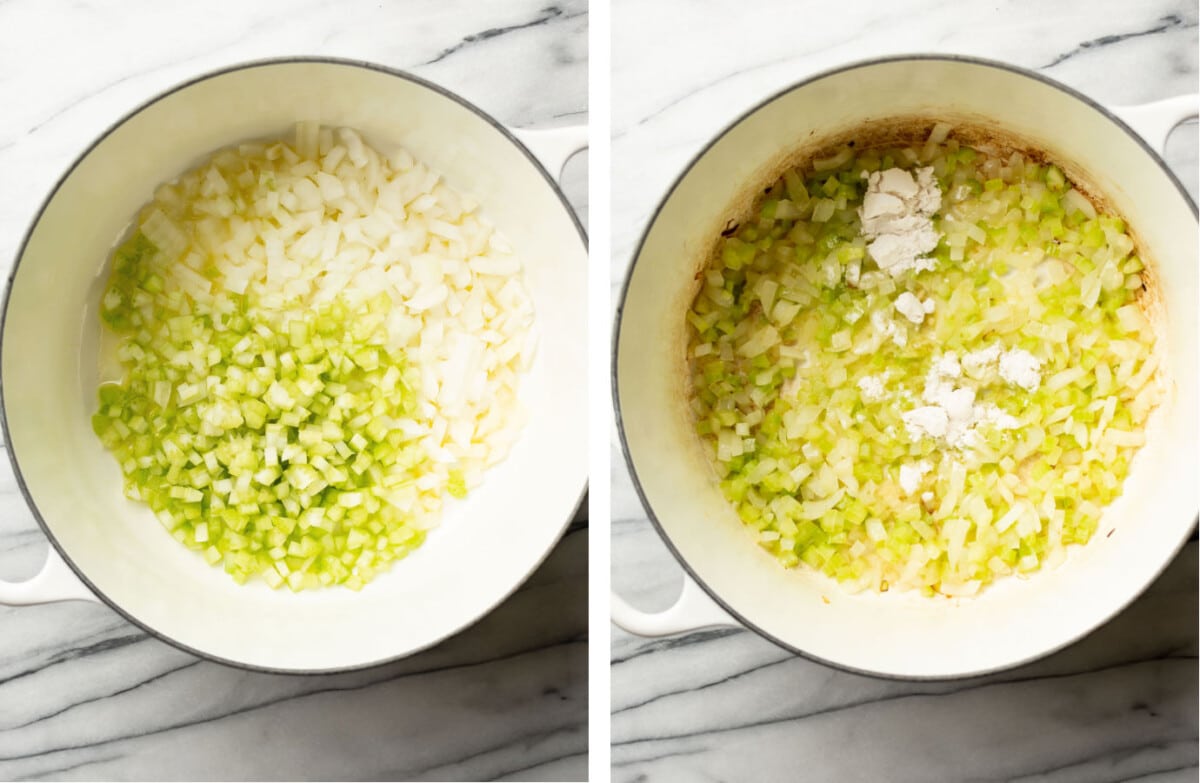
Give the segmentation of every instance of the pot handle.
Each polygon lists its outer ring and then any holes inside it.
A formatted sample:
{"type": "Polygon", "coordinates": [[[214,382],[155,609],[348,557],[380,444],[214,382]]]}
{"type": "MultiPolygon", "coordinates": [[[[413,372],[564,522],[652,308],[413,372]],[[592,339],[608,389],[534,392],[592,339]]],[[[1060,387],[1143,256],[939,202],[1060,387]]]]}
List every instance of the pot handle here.
{"type": "Polygon", "coordinates": [[[1110,107],[1112,112],[1139,134],[1155,151],[1162,153],[1172,130],[1183,121],[1200,116],[1200,94],[1178,96],[1140,105],[1110,107]]]}
{"type": "Polygon", "coordinates": [[[35,576],[23,582],[11,582],[0,580],[0,605],[23,606],[71,600],[86,600],[100,602],[64,561],[52,546],[48,552],[46,560],[41,569],[35,576]]]}
{"type": "Polygon", "coordinates": [[[644,612],[631,606],[613,591],[611,598],[611,619],[614,624],[632,634],[648,637],[657,637],[680,634],[711,627],[742,627],[739,623],[723,609],[689,576],[685,575],[681,594],[674,604],[666,610],[656,613],[644,612]]]}
{"type": "Polygon", "coordinates": [[[517,139],[555,179],[560,179],[564,167],[568,159],[589,146],[587,124],[546,129],[511,129],[511,132],[517,139]]]}

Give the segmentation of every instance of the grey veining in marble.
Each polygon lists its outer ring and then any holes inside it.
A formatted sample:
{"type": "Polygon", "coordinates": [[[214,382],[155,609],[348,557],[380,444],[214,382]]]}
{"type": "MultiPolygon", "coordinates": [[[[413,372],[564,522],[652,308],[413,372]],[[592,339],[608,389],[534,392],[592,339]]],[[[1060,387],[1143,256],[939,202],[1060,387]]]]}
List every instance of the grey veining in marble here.
{"type": "MultiPolygon", "coordinates": [[[[1138,780],[1173,783],[1197,779],[1197,545],[1194,538],[1152,589],[1121,615],[1076,645],[1034,664],[987,677],[944,683],[891,682],[847,673],[792,655],[748,631],[724,629],[650,641],[612,629],[613,779],[617,781],[801,781],[847,783],[1011,780],[1068,783],[1138,780]]],[[[952,52],[1002,59],[1043,72],[1110,104],[1133,104],[1197,91],[1197,10],[1194,3],[1172,0],[1081,2],[896,0],[886,3],[763,2],[733,5],[672,0],[651,4],[617,0],[613,12],[613,303],[640,232],[673,178],[715,133],[760,99],[815,71],[871,56],[918,51],[952,52]]],[[[618,446],[613,445],[613,587],[642,609],[665,609],[679,592],[681,571],[651,527],[633,491],[618,446]]],[[[1165,156],[1194,197],[1197,189],[1197,125],[1192,121],[1174,132],[1165,156]]]]}
{"type": "MultiPolygon", "coordinates": [[[[587,523],[585,506],[550,558],[516,594],[482,622],[433,649],[398,663],[356,673],[311,677],[257,674],[205,662],[148,637],[103,606],[79,603],[0,609],[0,779],[325,779],[582,780],[587,772],[587,523]]],[[[454,90],[511,126],[546,127],[587,121],[587,7],[585,1],[480,3],[421,0],[414,2],[109,2],[70,0],[0,0],[0,263],[5,273],[26,226],[43,197],[73,158],[103,129],[155,93],[194,75],[245,59],[315,53],[368,60],[414,72],[454,90]]],[[[0,578],[18,579],[36,572],[47,545],[22,501],[5,458],[0,464],[0,578]]],[[[566,169],[563,186],[576,208],[586,217],[586,159],[579,155],[566,169]]]]}

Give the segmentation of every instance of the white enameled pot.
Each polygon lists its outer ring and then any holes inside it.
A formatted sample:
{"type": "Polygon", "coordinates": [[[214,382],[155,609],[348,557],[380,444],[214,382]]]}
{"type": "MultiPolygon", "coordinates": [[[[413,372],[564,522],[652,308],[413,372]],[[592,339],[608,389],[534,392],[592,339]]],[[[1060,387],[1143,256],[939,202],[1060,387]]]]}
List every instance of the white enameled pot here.
{"type": "Polygon", "coordinates": [[[332,671],[373,665],[424,649],[477,621],[517,588],[553,548],[586,490],[586,396],[579,387],[586,374],[586,236],[554,181],[569,155],[587,145],[585,128],[513,132],[441,87],[402,73],[360,62],[304,58],[250,63],[201,77],[153,99],[111,128],[77,160],[47,199],[21,247],[6,293],[0,349],[0,376],[6,440],[21,489],[53,546],[42,572],[25,584],[0,583],[0,604],[98,598],[153,634],[197,654],[242,666],[289,672],[332,671]],[[491,221],[509,238],[525,265],[525,281],[534,301],[539,342],[535,360],[519,391],[529,419],[508,459],[487,472],[483,485],[462,502],[452,503],[423,546],[361,590],[273,591],[260,581],[241,586],[172,539],[144,506],[124,499],[119,466],[90,430],[97,385],[98,298],[106,276],[106,254],[158,183],[177,176],[215,149],[244,140],[287,134],[298,119],[355,128],[380,149],[401,144],[460,191],[474,195],[491,221]]]}
{"type": "Polygon", "coordinates": [[[853,671],[906,678],[950,678],[997,670],[1037,658],[1078,639],[1110,618],[1148,586],[1182,546],[1194,525],[1197,511],[1197,223],[1195,206],[1156,153],[1174,125],[1198,110],[1195,96],[1129,109],[1107,110],[1078,93],[1037,74],[994,62],[943,56],[910,56],[863,62],[815,76],[767,100],[729,126],[694,159],[664,198],[641,240],[618,309],[614,353],[614,394],[620,437],[641,499],[667,545],[689,573],[677,604],[658,615],[641,612],[613,595],[613,621],[635,634],[663,635],[714,625],[744,625],[794,651],[853,671]],[[695,275],[734,204],[801,147],[886,118],[925,117],[992,128],[1037,148],[1097,189],[1127,219],[1158,279],[1163,304],[1159,340],[1170,387],[1118,501],[1108,508],[1091,543],[1072,549],[1066,563],[1024,579],[1005,579],[969,599],[925,598],[912,593],[849,594],[810,569],[785,570],[757,546],[723,496],[691,425],[685,398],[685,312],[696,290],[695,275]]]}

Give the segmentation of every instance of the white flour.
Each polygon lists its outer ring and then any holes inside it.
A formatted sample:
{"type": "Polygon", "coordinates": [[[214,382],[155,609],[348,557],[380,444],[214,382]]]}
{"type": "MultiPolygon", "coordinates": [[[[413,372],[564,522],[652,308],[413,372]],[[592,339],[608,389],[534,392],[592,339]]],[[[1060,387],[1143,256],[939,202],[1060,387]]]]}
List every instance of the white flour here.
{"type": "Polygon", "coordinates": [[[962,356],[961,363],[967,374],[977,379],[984,379],[989,372],[998,371],[1001,380],[1030,392],[1036,391],[1041,382],[1041,361],[1026,350],[1017,348],[1004,351],[997,342],[985,348],[967,353],[962,356]]]}
{"type": "Polygon", "coordinates": [[[941,206],[941,192],[933,175],[932,167],[916,169],[917,177],[902,169],[894,168],[868,174],[868,189],[859,212],[864,237],[869,240],[867,251],[881,269],[896,277],[908,272],[933,269],[934,261],[924,255],[936,248],[939,236],[930,218],[941,206]]]}
{"type": "Polygon", "coordinates": [[[1013,349],[999,355],[999,372],[1003,379],[1030,392],[1035,391],[1041,383],[1041,361],[1028,352],[1022,349],[1013,349]]]}
{"type": "Polygon", "coordinates": [[[969,352],[963,355],[961,363],[967,373],[973,376],[980,376],[995,365],[999,358],[1001,351],[999,344],[993,344],[987,348],[969,352]]]}
{"type": "Polygon", "coordinates": [[[864,400],[868,402],[875,402],[881,400],[885,394],[885,388],[881,379],[876,376],[867,376],[862,378],[858,381],[858,385],[864,400]]]}
{"type": "Polygon", "coordinates": [[[914,493],[919,486],[920,482],[924,475],[932,470],[932,466],[930,462],[925,459],[913,464],[905,464],[900,467],[899,476],[899,481],[906,494],[910,495],[914,493]]]}
{"type": "MultiPolygon", "coordinates": [[[[925,317],[927,311],[925,305],[912,293],[905,291],[898,296],[894,303],[895,309],[911,322],[918,325],[922,323],[925,317]]],[[[928,300],[930,305],[932,305],[932,300],[928,300]]]]}
{"type": "Polygon", "coordinates": [[[975,429],[979,424],[989,424],[999,429],[1013,429],[1019,426],[1019,421],[991,403],[976,404],[976,390],[969,386],[959,386],[963,373],[958,355],[946,352],[935,361],[927,374],[922,400],[927,404],[900,414],[911,437],[915,440],[928,436],[953,448],[961,449],[975,447],[980,441],[975,429]]]}

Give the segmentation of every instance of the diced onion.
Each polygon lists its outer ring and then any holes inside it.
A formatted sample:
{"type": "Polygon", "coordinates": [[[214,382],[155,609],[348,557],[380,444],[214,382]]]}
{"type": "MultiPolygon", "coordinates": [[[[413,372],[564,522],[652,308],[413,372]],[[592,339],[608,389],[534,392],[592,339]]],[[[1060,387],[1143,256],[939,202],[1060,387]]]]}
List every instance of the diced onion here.
{"type": "Polygon", "coordinates": [[[506,241],[476,211],[474,202],[453,192],[431,171],[401,150],[386,157],[369,147],[355,131],[298,122],[293,143],[250,143],[222,152],[157,191],[131,235],[114,253],[110,280],[102,301],[102,320],[120,339],[114,354],[125,375],[101,387],[93,428],[125,472],[126,496],[146,502],[173,536],[241,583],[257,575],[273,588],[303,589],[339,584],[358,589],[420,545],[438,518],[446,496],[460,498],[480,483],[484,470],[504,457],[521,419],[516,401],[518,379],[533,354],[533,307],[521,282],[521,264],[506,241]]]}

